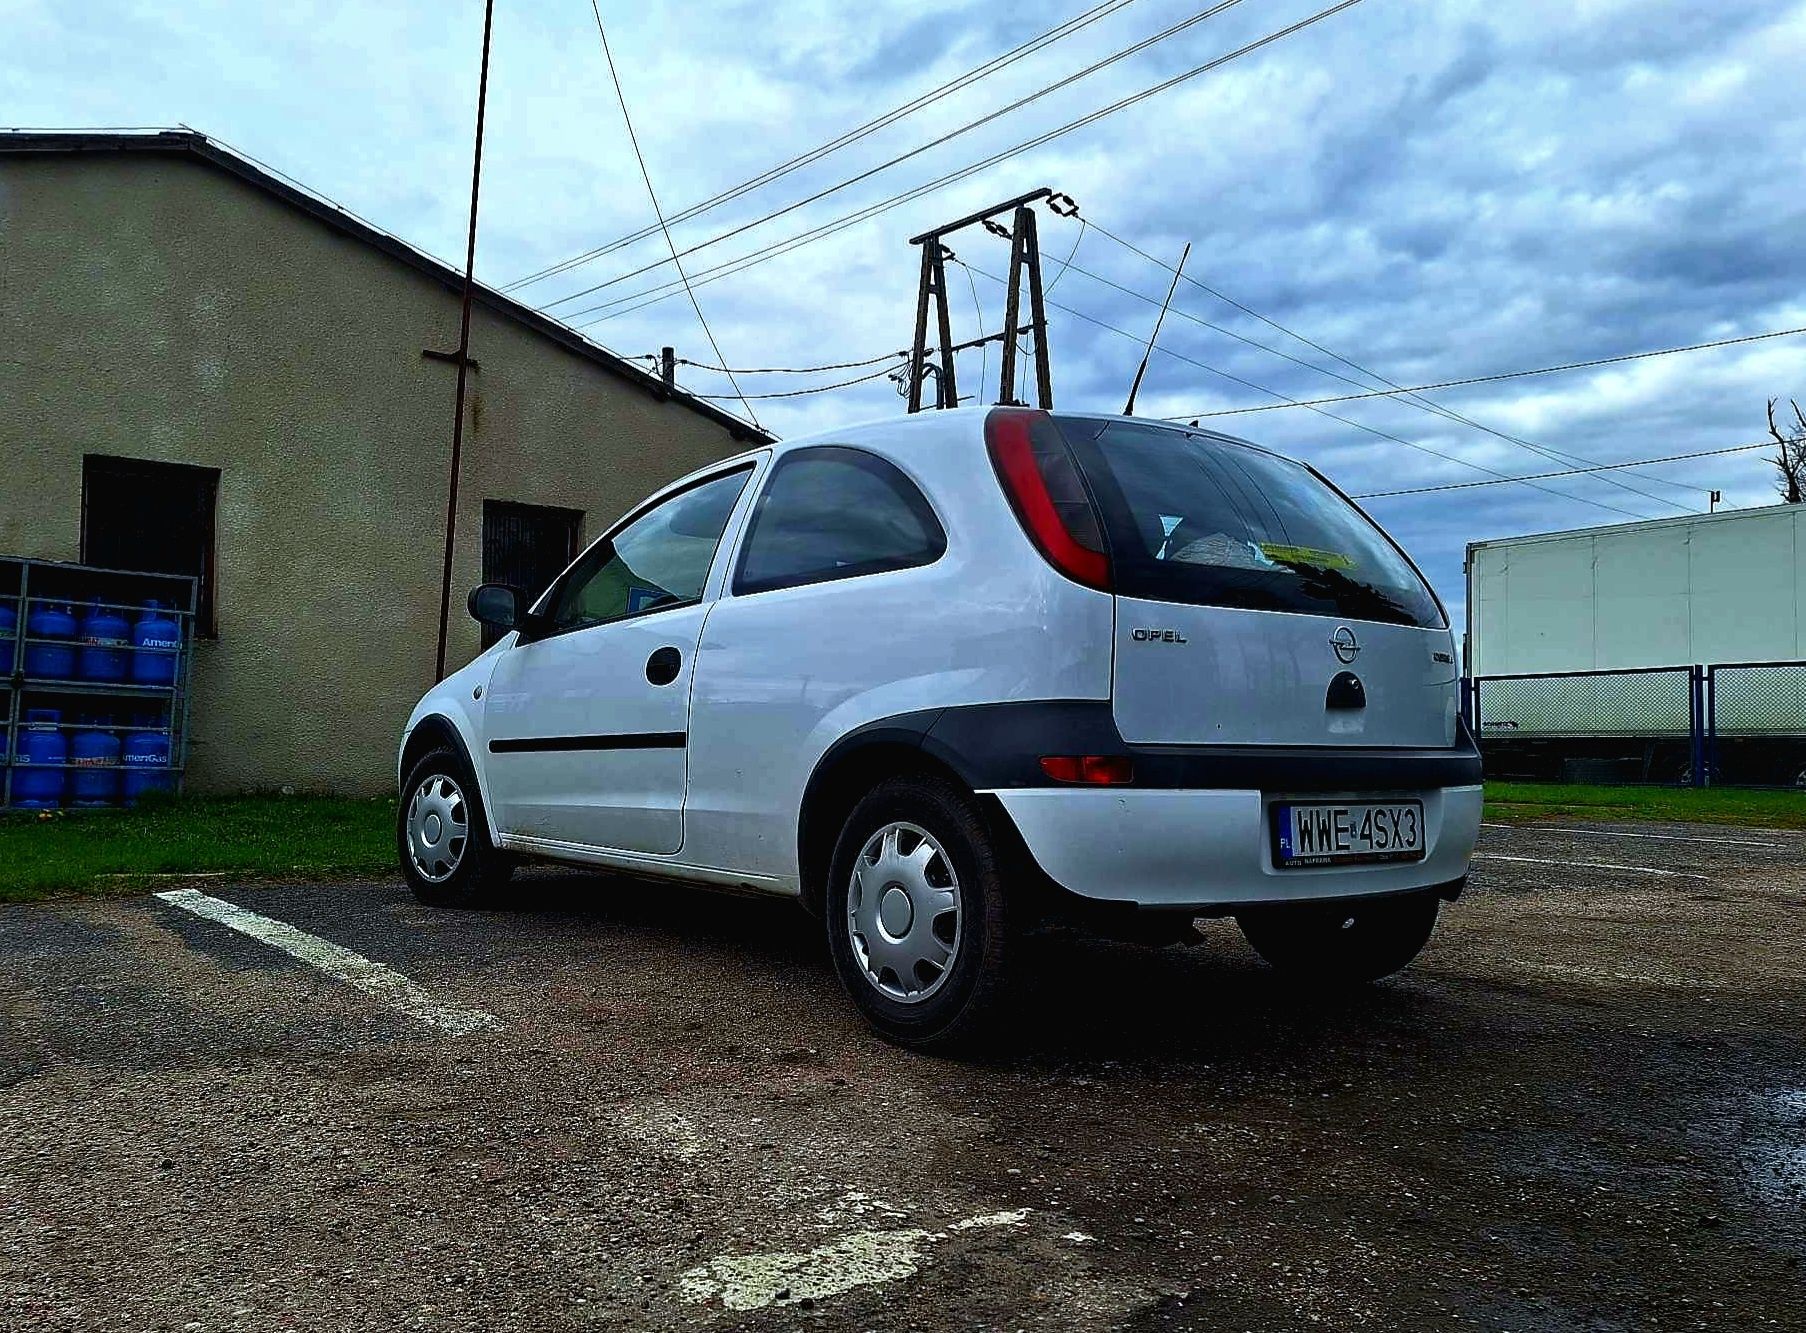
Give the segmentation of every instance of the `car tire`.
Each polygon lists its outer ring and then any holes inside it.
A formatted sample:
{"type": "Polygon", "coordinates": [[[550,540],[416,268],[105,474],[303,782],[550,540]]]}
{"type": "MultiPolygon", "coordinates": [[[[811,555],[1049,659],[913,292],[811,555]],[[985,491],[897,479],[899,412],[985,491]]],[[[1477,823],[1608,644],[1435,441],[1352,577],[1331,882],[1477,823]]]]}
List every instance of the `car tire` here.
{"type": "Polygon", "coordinates": [[[879,783],[856,805],[843,826],[832,857],[824,902],[829,949],[837,974],[854,1003],[878,1032],[898,1044],[920,1049],[947,1049],[978,1044],[995,1028],[1005,992],[1009,935],[1001,864],[988,827],[969,793],[950,781],[935,777],[897,777],[879,783]]]}
{"type": "Polygon", "coordinates": [[[477,782],[464,756],[457,749],[444,745],[425,754],[412,766],[400,789],[396,829],[397,851],[402,873],[415,897],[424,904],[443,907],[476,907],[509,880],[515,862],[492,844],[477,782]]]}
{"type": "Polygon", "coordinates": [[[1393,974],[1410,964],[1429,940],[1439,915],[1440,900],[1433,892],[1343,904],[1310,903],[1272,907],[1237,915],[1237,923],[1248,942],[1274,969],[1313,985],[1342,986],[1365,984],[1393,974]]]}

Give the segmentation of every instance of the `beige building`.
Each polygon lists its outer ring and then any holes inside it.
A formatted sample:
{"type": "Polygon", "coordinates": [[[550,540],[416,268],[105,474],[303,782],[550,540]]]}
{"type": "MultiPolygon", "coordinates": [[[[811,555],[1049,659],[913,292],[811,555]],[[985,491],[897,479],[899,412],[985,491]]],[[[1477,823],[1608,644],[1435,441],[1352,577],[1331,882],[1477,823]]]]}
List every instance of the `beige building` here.
{"type": "MultiPolygon", "coordinates": [[[[192,132],[147,135],[0,133],[0,554],[196,573],[202,580],[202,631],[195,655],[189,788],[206,791],[278,788],[374,793],[391,785],[395,743],[410,706],[434,676],[461,284],[459,273],[192,132]]],[[[759,439],[749,427],[502,295],[480,288],[473,318],[448,667],[479,651],[479,627],[463,613],[464,593],[480,580],[539,581],[652,487],[759,439]]]]}

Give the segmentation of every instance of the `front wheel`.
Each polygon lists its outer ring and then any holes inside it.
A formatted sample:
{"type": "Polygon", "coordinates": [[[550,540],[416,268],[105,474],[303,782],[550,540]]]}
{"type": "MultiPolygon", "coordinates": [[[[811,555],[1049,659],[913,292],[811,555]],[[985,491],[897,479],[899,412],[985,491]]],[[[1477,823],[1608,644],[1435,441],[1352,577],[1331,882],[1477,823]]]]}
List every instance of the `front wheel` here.
{"type": "Polygon", "coordinates": [[[1307,903],[1268,907],[1242,913],[1235,918],[1249,944],[1274,968],[1307,983],[1333,985],[1363,984],[1393,974],[1412,962],[1432,935],[1441,902],[1434,892],[1343,904],[1307,903]]]}
{"type": "Polygon", "coordinates": [[[416,899],[431,906],[473,906],[509,879],[513,860],[491,844],[477,783],[462,755],[451,747],[442,747],[425,754],[414,764],[403,784],[398,808],[397,843],[400,867],[416,899]]]}
{"type": "Polygon", "coordinates": [[[977,1039],[996,1015],[1004,985],[1006,942],[1004,888],[990,833],[968,794],[944,779],[898,777],[882,782],[860,801],[844,824],[832,859],[824,911],[832,960],[844,987],[870,1023],[888,1039],[916,1048],[945,1047],[977,1039]]]}

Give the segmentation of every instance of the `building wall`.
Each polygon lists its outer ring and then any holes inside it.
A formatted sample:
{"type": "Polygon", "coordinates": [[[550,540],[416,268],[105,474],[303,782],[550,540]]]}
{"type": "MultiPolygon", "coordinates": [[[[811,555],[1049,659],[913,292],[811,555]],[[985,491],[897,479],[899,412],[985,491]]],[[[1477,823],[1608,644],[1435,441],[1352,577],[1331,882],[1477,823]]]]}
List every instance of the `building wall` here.
{"type": "Polygon", "coordinates": [[[1476,675],[1557,672],[1806,658],[1806,506],[1778,505],[1477,544],[1470,551],[1468,594],[1473,616],[1470,668],[1476,675]]]}
{"type": "MultiPolygon", "coordinates": [[[[218,467],[217,637],[196,650],[190,789],[218,791],[291,785],[303,790],[380,791],[391,784],[395,743],[408,710],[433,677],[455,366],[422,357],[422,348],[456,348],[458,297],[432,278],[200,161],[140,154],[0,156],[0,553],[78,560],[83,454],[101,453],[218,467]]],[[[713,421],[677,403],[660,401],[532,329],[477,306],[458,520],[450,663],[477,653],[480,629],[463,613],[464,592],[480,579],[482,502],[487,498],[583,509],[585,541],[651,489],[696,466],[744,447],[713,421]]]]}

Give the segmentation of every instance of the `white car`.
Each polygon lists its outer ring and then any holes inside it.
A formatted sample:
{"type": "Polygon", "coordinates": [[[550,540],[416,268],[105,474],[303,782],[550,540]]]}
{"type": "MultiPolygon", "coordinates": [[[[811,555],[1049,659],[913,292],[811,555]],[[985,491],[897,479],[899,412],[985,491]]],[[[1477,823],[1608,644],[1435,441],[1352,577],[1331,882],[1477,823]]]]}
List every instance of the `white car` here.
{"type": "Polygon", "coordinates": [[[533,601],[500,584],[472,591],[470,612],[505,636],[419,701],[400,745],[398,851],[410,887],[426,903],[463,904],[495,889],[524,856],[795,898],[823,919],[835,968],[859,1008],[888,1037],[919,1046],[968,1038],[995,1010],[1020,926],[1062,915],[1132,938],[1186,939],[1195,917],[1232,915],[1265,960],[1310,982],[1374,980],[1411,962],[1464,882],[1481,817],[1480,757],[1458,710],[1458,671],[1447,614],[1406,554],[1313,469],[1236,439],[1138,419],[1001,408],[932,412],[776,444],[709,466],[658,492],[613,526],[533,601]]]}

